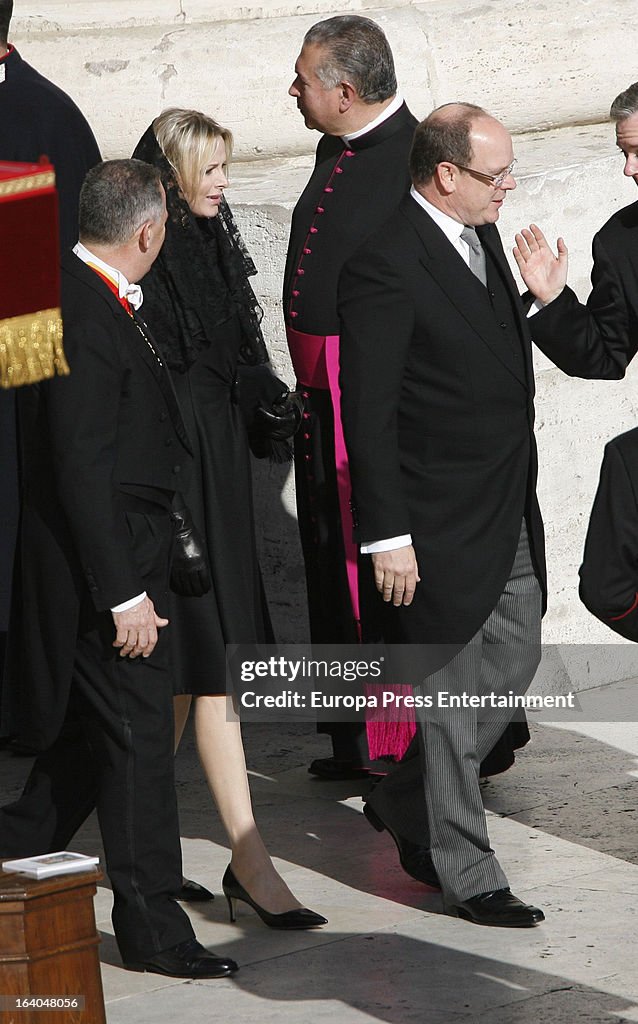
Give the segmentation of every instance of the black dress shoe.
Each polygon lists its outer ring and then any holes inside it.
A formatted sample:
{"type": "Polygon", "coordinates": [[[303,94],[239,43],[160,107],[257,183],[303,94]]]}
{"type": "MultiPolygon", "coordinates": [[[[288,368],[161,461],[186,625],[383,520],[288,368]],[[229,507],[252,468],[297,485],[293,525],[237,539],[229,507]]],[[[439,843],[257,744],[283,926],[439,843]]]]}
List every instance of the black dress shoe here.
{"type": "Polygon", "coordinates": [[[244,902],[250,906],[267,926],[278,929],[293,930],[313,929],[329,923],[326,918],[306,908],[296,908],[280,913],[273,913],[260,906],[248,893],[234,875],[229,864],[222,879],[222,887],[228,903],[231,924],[235,922],[235,904],[237,900],[244,902]]]}
{"type": "Polygon", "coordinates": [[[192,903],[199,902],[210,901],[214,900],[214,894],[199,883],[193,880],[184,877],[182,880],[182,886],[178,893],[174,898],[179,901],[192,903]]]}
{"type": "Polygon", "coordinates": [[[11,738],[8,743],[8,749],[13,757],[35,757],[40,751],[26,743],[22,742],[15,738],[11,738]]]}
{"type": "Polygon", "coordinates": [[[238,965],[234,960],[213,954],[193,938],[158,953],[144,961],[125,963],[128,970],[154,973],[176,977],[196,979],[209,979],[226,977],[238,971],[238,965]]]}
{"type": "Polygon", "coordinates": [[[425,846],[414,843],[402,837],[382,821],[370,805],[366,803],[363,808],[365,816],[372,826],[379,832],[387,830],[397,846],[401,866],[411,877],[436,891],[440,891],[440,885],[429,851],[425,846]]]}
{"type": "Polygon", "coordinates": [[[314,759],[307,771],[319,778],[330,781],[369,779],[378,781],[389,772],[391,768],[396,762],[395,757],[385,755],[365,764],[355,761],[333,757],[314,759]]]}
{"type": "Polygon", "coordinates": [[[477,924],[504,927],[533,927],[546,919],[543,913],[538,907],[524,903],[512,894],[508,887],[496,891],[480,894],[458,903],[446,905],[446,912],[452,916],[456,916],[477,924]]]}
{"type": "Polygon", "coordinates": [[[368,778],[369,772],[367,768],[352,761],[340,760],[333,757],[314,759],[308,769],[309,773],[321,779],[331,781],[356,780],[368,778]]]}

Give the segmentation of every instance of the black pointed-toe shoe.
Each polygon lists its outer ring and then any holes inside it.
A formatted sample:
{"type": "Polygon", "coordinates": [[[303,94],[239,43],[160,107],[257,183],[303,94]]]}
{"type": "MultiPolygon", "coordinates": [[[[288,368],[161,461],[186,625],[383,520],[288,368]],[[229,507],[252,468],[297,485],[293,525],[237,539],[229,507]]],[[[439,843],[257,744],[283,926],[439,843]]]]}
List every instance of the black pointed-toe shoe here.
{"type": "Polygon", "coordinates": [[[445,909],[448,914],[482,925],[502,927],[532,927],[544,921],[545,917],[540,909],[532,905],[524,903],[512,894],[508,887],[491,892],[480,894],[455,904],[448,904],[445,909]]]}
{"type": "Polygon", "coordinates": [[[367,802],[363,809],[365,817],[377,832],[387,831],[396,844],[401,865],[405,872],[416,880],[436,891],[440,891],[440,884],[429,851],[425,846],[414,843],[402,837],[386,824],[382,820],[367,802]]]}
{"type": "Polygon", "coordinates": [[[210,901],[214,900],[214,894],[199,883],[193,880],[184,877],[182,880],[182,885],[175,898],[177,901],[192,903],[210,901]]]}
{"type": "Polygon", "coordinates": [[[225,977],[235,973],[239,969],[235,960],[213,954],[193,938],[158,953],[144,961],[128,962],[124,965],[130,970],[153,973],[176,977],[196,979],[213,979],[225,977]]]}
{"type": "Polygon", "coordinates": [[[328,923],[326,918],[306,908],[297,908],[281,913],[275,914],[266,910],[254,901],[236,878],[229,864],[222,879],[222,887],[228,903],[230,919],[231,923],[235,921],[235,901],[239,900],[248,904],[258,915],[267,926],[279,929],[296,930],[317,928],[328,923]]]}

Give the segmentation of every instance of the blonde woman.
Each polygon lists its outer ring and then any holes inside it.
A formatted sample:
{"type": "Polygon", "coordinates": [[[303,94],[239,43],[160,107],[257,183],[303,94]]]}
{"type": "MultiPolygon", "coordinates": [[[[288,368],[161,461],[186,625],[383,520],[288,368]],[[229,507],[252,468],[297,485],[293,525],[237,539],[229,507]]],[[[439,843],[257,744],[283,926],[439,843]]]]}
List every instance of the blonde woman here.
{"type": "Polygon", "coordinates": [[[183,496],[207,548],[211,586],[204,596],[172,596],[169,617],[175,679],[176,736],[180,738],[193,699],[196,742],[201,763],[231,846],[232,858],[222,883],[234,921],[234,900],[248,902],[269,927],[310,928],[326,924],[326,919],[301,906],[275,868],[261,838],[253,816],[239,721],[225,683],[225,644],[271,640],[256,554],[248,440],[238,401],[236,382],[238,361],[248,365],[268,362],[260,327],[261,311],[247,278],[255,271],[223,196],[232,134],[199,111],[168,109],[157,118],[141,139],[133,155],[159,168],[166,193],[168,217],[164,247],[151,272],[143,280],[143,314],[170,370],[195,453],[195,470],[183,496]]]}

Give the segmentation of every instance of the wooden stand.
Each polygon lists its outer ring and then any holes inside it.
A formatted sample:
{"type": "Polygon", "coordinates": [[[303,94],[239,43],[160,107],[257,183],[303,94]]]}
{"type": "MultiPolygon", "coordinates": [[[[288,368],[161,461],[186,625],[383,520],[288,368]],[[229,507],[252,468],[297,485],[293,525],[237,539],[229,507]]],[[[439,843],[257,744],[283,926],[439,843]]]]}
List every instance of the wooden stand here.
{"type": "Polygon", "coordinates": [[[85,873],[56,876],[41,880],[32,879],[20,874],[0,872],[0,996],[2,1000],[0,1019],[4,1024],[102,1024],[106,1023],[98,950],[99,938],[96,928],[93,900],[97,882],[103,877],[97,869],[85,873]],[[21,999],[40,998],[36,1006],[21,1008],[10,1007],[16,997],[21,999]],[[46,1004],[47,997],[66,997],[69,1005],[60,1010],[46,1004]],[[84,1009],[72,1005],[73,997],[84,997],[84,1009]]]}

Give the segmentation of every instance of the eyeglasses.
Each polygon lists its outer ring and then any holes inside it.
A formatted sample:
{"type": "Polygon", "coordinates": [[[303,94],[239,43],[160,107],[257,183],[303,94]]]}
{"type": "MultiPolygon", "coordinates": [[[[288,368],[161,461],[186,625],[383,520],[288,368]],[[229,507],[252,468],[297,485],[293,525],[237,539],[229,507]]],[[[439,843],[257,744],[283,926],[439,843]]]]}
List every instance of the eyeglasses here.
{"type": "Polygon", "coordinates": [[[494,188],[500,188],[503,184],[506,178],[511,175],[518,160],[514,159],[510,165],[503,171],[496,175],[491,175],[466,166],[455,163],[458,168],[467,172],[480,179],[484,180],[494,188]]]}

